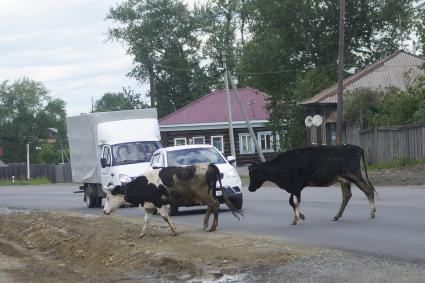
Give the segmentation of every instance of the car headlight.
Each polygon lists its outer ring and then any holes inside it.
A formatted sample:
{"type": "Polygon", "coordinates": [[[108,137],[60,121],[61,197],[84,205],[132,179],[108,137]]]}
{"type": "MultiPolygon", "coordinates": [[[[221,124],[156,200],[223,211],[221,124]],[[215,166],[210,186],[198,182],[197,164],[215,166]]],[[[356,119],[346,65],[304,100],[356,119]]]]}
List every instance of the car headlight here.
{"type": "Polygon", "coordinates": [[[119,177],[119,179],[122,184],[127,183],[131,181],[131,179],[128,175],[122,174],[120,174],[119,177]]]}
{"type": "Polygon", "coordinates": [[[228,171],[225,175],[225,177],[230,178],[234,178],[238,176],[238,174],[236,170],[234,169],[232,169],[228,171]]]}

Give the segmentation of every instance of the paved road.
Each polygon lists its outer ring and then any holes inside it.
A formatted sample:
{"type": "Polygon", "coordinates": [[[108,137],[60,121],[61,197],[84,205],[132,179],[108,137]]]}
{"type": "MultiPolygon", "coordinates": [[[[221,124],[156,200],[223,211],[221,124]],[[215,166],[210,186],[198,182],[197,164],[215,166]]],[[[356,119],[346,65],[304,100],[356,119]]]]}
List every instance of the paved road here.
{"type": "MultiPolygon", "coordinates": [[[[292,210],[288,203],[289,194],[274,187],[265,187],[252,194],[244,187],[244,209],[245,217],[239,223],[224,207],[219,217],[219,227],[220,231],[248,234],[276,236],[288,241],[294,241],[382,256],[405,260],[425,262],[425,186],[418,187],[377,187],[380,197],[377,201],[377,219],[369,219],[369,206],[366,198],[357,188],[353,188],[353,196],[341,220],[336,222],[330,221],[339,207],[341,196],[338,187],[322,188],[306,188],[303,192],[301,209],[307,220],[296,226],[289,225],[292,219],[292,210]]],[[[101,209],[92,209],[84,208],[81,194],[72,194],[79,186],[71,184],[53,185],[0,187],[0,207],[39,209],[76,211],[76,212],[101,214],[101,209]]],[[[183,210],[182,215],[172,218],[176,224],[191,224],[201,227],[202,214],[204,210],[193,208],[183,210]]],[[[117,211],[122,215],[143,215],[142,211],[137,208],[127,208],[117,211]]]]}

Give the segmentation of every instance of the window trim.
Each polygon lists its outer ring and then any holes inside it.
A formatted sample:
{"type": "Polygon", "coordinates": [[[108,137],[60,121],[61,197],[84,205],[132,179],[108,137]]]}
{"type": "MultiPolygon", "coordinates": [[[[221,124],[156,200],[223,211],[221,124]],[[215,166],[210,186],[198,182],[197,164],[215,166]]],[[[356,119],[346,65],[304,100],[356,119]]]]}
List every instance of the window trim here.
{"type": "Polygon", "coordinates": [[[239,152],[241,155],[246,154],[255,154],[256,151],[254,142],[250,134],[248,133],[239,133],[239,152]],[[245,136],[249,137],[251,139],[252,145],[253,146],[252,151],[243,151],[242,140],[243,136],[244,138],[245,136]]]}
{"type": "Polygon", "coordinates": [[[180,140],[184,140],[184,145],[187,145],[187,139],[185,137],[181,137],[179,138],[174,138],[174,146],[177,146],[176,141],[180,140]]]}
{"type": "Polygon", "coordinates": [[[221,140],[221,145],[222,149],[217,148],[218,151],[222,153],[224,153],[224,140],[223,135],[217,135],[215,136],[211,136],[210,140],[210,144],[213,146],[214,146],[213,139],[216,138],[220,138],[221,140]]]}
{"type": "Polygon", "coordinates": [[[205,136],[195,136],[193,137],[192,138],[192,144],[196,144],[194,143],[194,139],[202,139],[203,140],[202,144],[205,144],[205,136]]]}
{"type": "Polygon", "coordinates": [[[259,146],[263,152],[274,152],[274,145],[275,139],[272,131],[260,131],[262,132],[257,132],[257,141],[259,146]],[[270,144],[271,148],[269,149],[265,149],[261,148],[261,136],[263,135],[269,135],[271,138],[271,142],[270,144]]]}

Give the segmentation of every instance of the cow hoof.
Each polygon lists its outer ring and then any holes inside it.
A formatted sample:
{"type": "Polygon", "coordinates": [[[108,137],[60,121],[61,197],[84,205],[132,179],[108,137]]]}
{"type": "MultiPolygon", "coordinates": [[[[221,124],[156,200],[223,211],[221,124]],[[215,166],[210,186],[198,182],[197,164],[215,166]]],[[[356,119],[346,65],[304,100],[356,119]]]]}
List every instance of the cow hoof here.
{"type": "Polygon", "coordinates": [[[147,237],[147,233],[144,233],[140,234],[139,238],[141,239],[145,237],[146,235],[147,237]]]}
{"type": "Polygon", "coordinates": [[[296,225],[297,223],[298,222],[294,220],[291,224],[292,225],[296,225]]]}
{"type": "Polygon", "coordinates": [[[333,221],[338,221],[339,217],[335,216],[332,220],[333,221]]]}
{"type": "Polygon", "coordinates": [[[305,216],[301,213],[300,212],[300,216],[299,216],[301,220],[305,221],[305,216]]]}
{"type": "Polygon", "coordinates": [[[374,213],[373,215],[370,216],[370,219],[374,219],[375,217],[374,213]]]}
{"type": "Polygon", "coordinates": [[[209,232],[212,232],[216,230],[216,227],[211,227],[209,230],[209,232]]]}

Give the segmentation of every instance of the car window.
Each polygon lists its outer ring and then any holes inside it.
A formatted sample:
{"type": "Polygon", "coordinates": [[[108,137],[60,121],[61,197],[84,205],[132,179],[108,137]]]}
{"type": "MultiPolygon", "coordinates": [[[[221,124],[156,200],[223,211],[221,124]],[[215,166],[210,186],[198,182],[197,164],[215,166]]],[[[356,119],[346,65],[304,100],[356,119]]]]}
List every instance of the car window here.
{"type": "Polygon", "coordinates": [[[162,152],[159,152],[155,154],[152,159],[151,164],[152,165],[158,166],[156,165],[164,166],[164,161],[163,154],[160,153],[162,152]]]}
{"type": "Polygon", "coordinates": [[[190,165],[198,163],[216,163],[214,164],[226,163],[223,157],[218,153],[216,149],[212,148],[189,148],[185,149],[177,150],[173,151],[169,151],[167,154],[168,166],[175,166],[190,165]]]}

